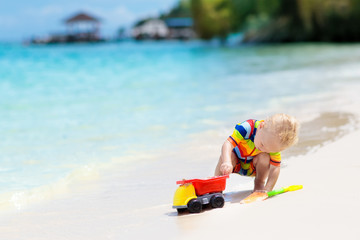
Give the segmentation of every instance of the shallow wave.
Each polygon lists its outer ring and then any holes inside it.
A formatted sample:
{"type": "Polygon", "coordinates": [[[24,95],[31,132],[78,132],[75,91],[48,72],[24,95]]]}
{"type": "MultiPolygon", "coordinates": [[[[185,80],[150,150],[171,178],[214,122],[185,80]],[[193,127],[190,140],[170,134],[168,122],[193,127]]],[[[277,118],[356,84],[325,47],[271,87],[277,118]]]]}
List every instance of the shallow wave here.
{"type": "Polygon", "coordinates": [[[0,211],[15,210],[21,210],[26,208],[31,205],[41,203],[41,202],[55,199],[60,198],[68,194],[72,185],[92,181],[99,179],[99,171],[97,165],[87,165],[80,168],[74,170],[64,178],[55,183],[21,191],[17,191],[0,194],[0,211]]]}

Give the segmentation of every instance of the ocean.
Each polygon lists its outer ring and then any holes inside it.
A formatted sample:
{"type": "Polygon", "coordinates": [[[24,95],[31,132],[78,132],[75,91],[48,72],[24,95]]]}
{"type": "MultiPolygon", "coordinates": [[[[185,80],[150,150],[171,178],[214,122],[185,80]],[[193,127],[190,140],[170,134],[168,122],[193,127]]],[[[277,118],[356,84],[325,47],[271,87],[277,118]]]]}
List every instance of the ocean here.
{"type": "MultiPolygon", "coordinates": [[[[22,210],[32,200],[46,199],[44,191],[68,184],[75,178],[99,178],[99,169],[113,169],[121,164],[120,172],[135,166],[149,158],[175,154],[181,157],[180,145],[195,143],[204,146],[213,142],[211,136],[225,140],[237,123],[250,118],[261,118],[276,112],[287,112],[304,121],[317,117],[320,110],[341,111],[341,104],[329,105],[327,101],[342,101],[334,96],[340,88],[358,83],[360,75],[359,62],[360,44],[319,44],[247,45],[235,47],[223,47],[200,42],[118,42],[120,43],[29,46],[17,44],[0,44],[0,204],[4,207],[14,206],[22,210]],[[322,108],[321,102],[326,103],[327,109],[322,108]]],[[[156,170],[149,168],[147,174],[155,174],[156,170]]],[[[217,155],[212,161],[217,162],[217,155]]]]}

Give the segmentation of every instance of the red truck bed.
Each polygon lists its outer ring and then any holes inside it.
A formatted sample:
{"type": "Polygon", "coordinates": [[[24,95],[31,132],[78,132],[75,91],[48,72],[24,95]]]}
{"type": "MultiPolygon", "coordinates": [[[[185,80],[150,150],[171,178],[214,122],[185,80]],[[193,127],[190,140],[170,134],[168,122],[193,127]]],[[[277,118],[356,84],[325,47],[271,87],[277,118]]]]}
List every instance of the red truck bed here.
{"type": "Polygon", "coordinates": [[[176,184],[181,184],[181,185],[189,183],[192,183],[195,189],[196,195],[198,196],[203,195],[208,193],[221,192],[225,190],[226,184],[226,179],[230,177],[227,175],[223,176],[220,176],[203,179],[194,179],[177,181],[176,184]]]}

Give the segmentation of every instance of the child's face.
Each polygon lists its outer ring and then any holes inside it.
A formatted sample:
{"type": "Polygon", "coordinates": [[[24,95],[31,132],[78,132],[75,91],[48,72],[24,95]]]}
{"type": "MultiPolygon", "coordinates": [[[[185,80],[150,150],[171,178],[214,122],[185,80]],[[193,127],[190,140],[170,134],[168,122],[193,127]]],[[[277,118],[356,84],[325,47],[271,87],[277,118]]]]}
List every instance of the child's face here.
{"type": "Polygon", "coordinates": [[[282,151],[280,143],[276,135],[270,131],[264,128],[264,122],[261,122],[259,126],[256,133],[254,141],[255,147],[259,150],[263,152],[269,153],[272,152],[278,152],[282,151]]]}

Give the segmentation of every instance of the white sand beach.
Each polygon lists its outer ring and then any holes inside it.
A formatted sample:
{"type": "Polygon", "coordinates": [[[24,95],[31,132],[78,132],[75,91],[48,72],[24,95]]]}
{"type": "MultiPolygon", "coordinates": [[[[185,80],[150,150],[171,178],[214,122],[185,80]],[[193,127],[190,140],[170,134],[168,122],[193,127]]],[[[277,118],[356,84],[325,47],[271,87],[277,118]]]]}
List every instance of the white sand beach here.
{"type": "MultiPolygon", "coordinates": [[[[294,184],[301,184],[305,187],[300,191],[286,193],[261,202],[244,205],[239,204],[240,200],[246,196],[251,191],[228,192],[225,208],[205,211],[200,214],[188,214],[177,216],[177,212],[171,209],[171,202],[143,209],[139,209],[130,215],[121,214],[123,207],[116,204],[124,194],[117,192],[96,191],[103,196],[93,194],[83,195],[79,198],[75,194],[69,199],[59,200],[10,215],[1,217],[0,232],[1,239],[142,239],[146,238],[155,239],[194,239],[205,238],[210,239],[239,237],[247,239],[357,239],[360,234],[358,223],[360,192],[358,187],[360,166],[356,153],[360,131],[356,130],[342,138],[325,146],[313,153],[294,158],[291,164],[282,170],[277,186],[286,186],[294,184]]],[[[228,186],[235,186],[241,182],[241,178],[233,174],[228,181],[228,186]]],[[[145,195],[137,195],[145,199],[145,195]]]]}
{"type": "MultiPolygon", "coordinates": [[[[360,130],[352,129],[351,133],[306,154],[291,158],[291,163],[282,169],[276,188],[297,184],[301,184],[305,187],[300,191],[286,193],[261,202],[243,205],[238,202],[248,195],[252,187],[251,181],[244,182],[244,178],[233,174],[228,181],[225,193],[226,203],[223,209],[206,210],[199,214],[186,214],[178,216],[177,212],[173,209],[171,199],[176,188],[175,182],[179,177],[180,171],[172,171],[173,175],[163,179],[163,170],[168,168],[177,169],[176,166],[161,166],[160,171],[147,179],[153,183],[137,182],[135,176],[127,181],[134,181],[133,189],[123,189],[121,181],[116,175],[116,171],[99,181],[89,183],[89,190],[75,185],[70,196],[35,205],[25,210],[2,215],[0,219],[0,239],[87,239],[207,239],[230,238],[255,239],[358,239],[360,232],[358,225],[360,194],[358,185],[359,181],[360,164],[357,155],[357,148],[360,130]],[[139,202],[139,198],[147,203],[130,212],[132,202],[139,202]],[[168,196],[167,198],[157,202],[152,201],[154,195],[168,196]],[[115,183],[109,184],[108,179],[119,180],[115,183]]],[[[211,171],[213,166],[209,166],[207,170],[211,171]]],[[[195,164],[194,170],[200,166],[195,164]]]]}

